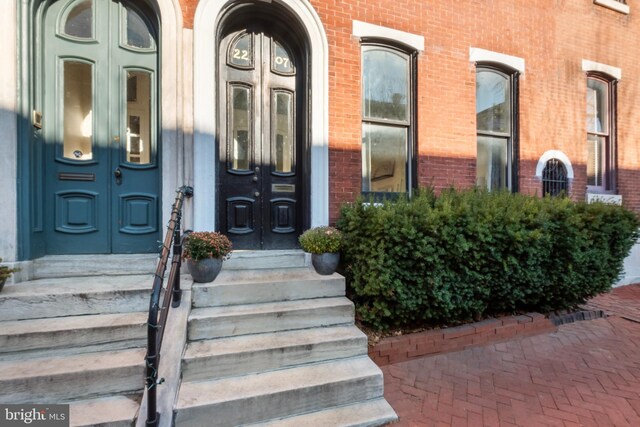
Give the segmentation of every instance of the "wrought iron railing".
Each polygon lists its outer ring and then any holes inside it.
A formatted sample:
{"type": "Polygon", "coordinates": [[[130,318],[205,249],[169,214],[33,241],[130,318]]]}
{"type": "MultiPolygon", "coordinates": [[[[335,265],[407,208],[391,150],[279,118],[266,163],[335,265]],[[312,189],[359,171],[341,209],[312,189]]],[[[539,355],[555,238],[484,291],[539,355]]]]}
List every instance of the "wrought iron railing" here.
{"type": "Polygon", "coordinates": [[[192,187],[184,186],[178,190],[173,207],[166,235],[162,245],[160,257],[155,274],[152,290],[147,327],[148,327],[146,365],[147,411],[147,426],[157,427],[159,422],[159,414],[157,410],[157,387],[163,380],[158,378],[158,371],[163,337],[170,305],[175,308],[180,305],[182,292],[180,288],[180,271],[182,260],[182,244],[181,225],[183,201],[185,197],[190,197],[194,194],[192,187]],[[171,267],[161,306],[160,299],[163,287],[163,283],[170,252],[172,252],[171,267]]]}

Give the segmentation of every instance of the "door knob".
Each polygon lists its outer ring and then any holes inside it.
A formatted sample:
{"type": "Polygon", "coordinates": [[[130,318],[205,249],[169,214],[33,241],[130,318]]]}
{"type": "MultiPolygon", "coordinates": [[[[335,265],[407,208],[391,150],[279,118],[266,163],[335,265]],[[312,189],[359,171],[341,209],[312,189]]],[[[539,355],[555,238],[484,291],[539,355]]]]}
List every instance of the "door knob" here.
{"type": "Polygon", "coordinates": [[[114,175],[116,179],[116,185],[121,185],[122,181],[122,172],[120,168],[119,167],[114,170],[114,175]]]}

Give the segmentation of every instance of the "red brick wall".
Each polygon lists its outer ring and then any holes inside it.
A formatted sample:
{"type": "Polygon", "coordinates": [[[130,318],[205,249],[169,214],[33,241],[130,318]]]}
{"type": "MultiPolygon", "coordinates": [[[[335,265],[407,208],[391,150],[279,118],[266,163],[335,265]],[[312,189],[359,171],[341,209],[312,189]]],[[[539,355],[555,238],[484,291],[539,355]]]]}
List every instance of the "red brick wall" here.
{"type": "MultiPolygon", "coordinates": [[[[484,0],[435,1],[431,0],[378,0],[356,1],[334,0],[310,0],[324,25],[329,44],[330,218],[335,222],[341,204],[353,200],[361,191],[360,43],[351,35],[353,19],[425,36],[425,50],[418,56],[418,171],[420,185],[434,184],[438,188],[449,186],[472,186],[475,180],[476,135],[475,128],[475,66],[469,62],[469,47],[476,47],[524,58],[526,70],[520,78],[520,159],[519,170],[520,192],[533,194],[541,192],[540,180],[534,177],[538,160],[545,151],[555,149],[563,151],[571,160],[575,174],[571,195],[576,199],[584,199],[586,180],[586,138],[585,119],[586,77],[581,68],[582,58],[622,68],[622,77],[618,89],[618,184],[625,204],[640,213],[640,149],[639,110],[634,107],[639,94],[640,68],[637,60],[640,56],[640,22],[640,7],[631,2],[631,15],[624,15],[594,4],[589,0],[484,0]]],[[[183,6],[184,26],[191,28],[197,0],[180,0],[183,6]]]]}

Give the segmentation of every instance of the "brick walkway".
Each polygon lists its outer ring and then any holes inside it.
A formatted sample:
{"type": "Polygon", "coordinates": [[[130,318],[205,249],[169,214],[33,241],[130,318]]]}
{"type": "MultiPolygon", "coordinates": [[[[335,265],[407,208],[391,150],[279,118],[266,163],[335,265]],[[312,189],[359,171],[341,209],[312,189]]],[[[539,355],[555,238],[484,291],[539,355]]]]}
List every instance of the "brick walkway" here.
{"type": "Polygon", "coordinates": [[[487,346],[390,365],[382,368],[385,375],[385,397],[400,416],[399,426],[579,426],[640,426],[640,323],[629,319],[640,319],[640,284],[615,289],[612,293],[593,299],[590,304],[611,313],[609,318],[578,322],[560,326],[557,332],[519,339],[487,346]]]}

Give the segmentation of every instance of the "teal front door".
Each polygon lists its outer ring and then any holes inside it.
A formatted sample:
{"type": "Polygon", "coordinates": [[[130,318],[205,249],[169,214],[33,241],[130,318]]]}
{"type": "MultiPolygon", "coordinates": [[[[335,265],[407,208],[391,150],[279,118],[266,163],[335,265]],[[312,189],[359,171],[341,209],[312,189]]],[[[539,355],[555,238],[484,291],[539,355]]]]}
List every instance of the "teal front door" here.
{"type": "Polygon", "coordinates": [[[160,166],[157,108],[157,28],[149,18],[151,11],[137,8],[141,2],[106,0],[62,0],[54,3],[47,9],[43,18],[41,82],[42,86],[42,112],[34,112],[34,121],[42,126],[45,162],[44,204],[46,249],[48,254],[113,253],[157,252],[159,236],[159,188],[160,166]]]}

